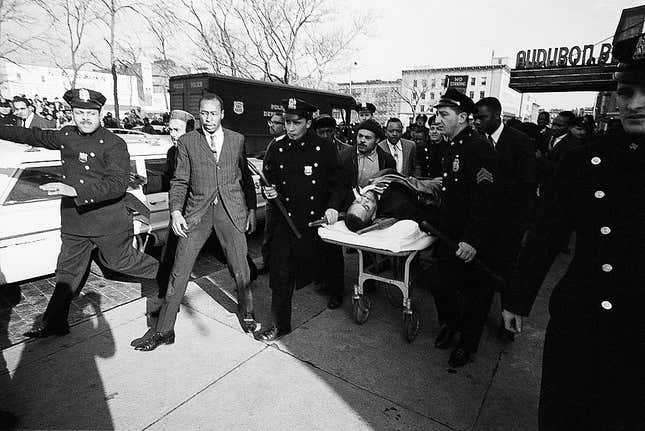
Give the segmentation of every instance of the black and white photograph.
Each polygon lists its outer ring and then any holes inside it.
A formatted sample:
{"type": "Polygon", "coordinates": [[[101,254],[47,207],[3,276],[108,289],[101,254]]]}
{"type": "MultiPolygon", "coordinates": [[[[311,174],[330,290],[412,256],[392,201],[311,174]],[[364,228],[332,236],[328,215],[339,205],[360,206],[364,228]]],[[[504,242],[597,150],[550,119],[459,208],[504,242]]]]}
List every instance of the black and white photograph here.
{"type": "Polygon", "coordinates": [[[0,430],[363,431],[645,431],[645,2],[641,0],[492,0],[453,2],[425,0],[0,0],[0,430]]]}

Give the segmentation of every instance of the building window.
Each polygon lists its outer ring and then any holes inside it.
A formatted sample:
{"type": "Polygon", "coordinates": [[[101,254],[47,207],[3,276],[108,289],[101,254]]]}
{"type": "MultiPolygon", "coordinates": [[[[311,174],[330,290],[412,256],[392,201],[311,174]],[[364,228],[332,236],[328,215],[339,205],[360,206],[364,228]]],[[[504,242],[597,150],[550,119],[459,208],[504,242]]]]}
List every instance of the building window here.
{"type": "Polygon", "coordinates": [[[420,105],[420,111],[423,112],[425,111],[425,107],[424,105],[420,105]]]}
{"type": "Polygon", "coordinates": [[[441,85],[444,89],[446,86],[447,79],[445,78],[444,77],[441,81],[441,85]]]}
{"type": "Polygon", "coordinates": [[[432,78],[431,83],[431,88],[435,88],[436,86],[436,78],[432,78]]]}
{"type": "Polygon", "coordinates": [[[46,80],[45,81],[45,76],[43,75],[41,75],[41,82],[43,82],[43,84],[46,80]]]}
{"type": "Polygon", "coordinates": [[[481,85],[484,85],[485,86],[487,82],[487,77],[483,76],[485,77],[481,77],[481,85]]]}
{"type": "Polygon", "coordinates": [[[21,80],[21,75],[22,74],[18,73],[17,73],[16,77],[17,75],[17,80],[21,80]]]}
{"type": "Polygon", "coordinates": [[[430,93],[430,98],[431,100],[435,100],[435,95],[434,93],[430,93]]]}
{"type": "Polygon", "coordinates": [[[422,79],[422,87],[425,88],[427,87],[427,79],[422,79]]]}
{"type": "Polygon", "coordinates": [[[485,97],[485,91],[480,91],[480,99],[485,97]]]}
{"type": "Polygon", "coordinates": [[[474,99],[474,91],[470,91],[469,93],[469,97],[472,99],[474,99]]]}
{"type": "Polygon", "coordinates": [[[425,100],[425,92],[422,92],[420,93],[421,99],[425,100]]]}
{"type": "Polygon", "coordinates": [[[417,93],[416,91],[412,91],[412,99],[415,100],[416,100],[418,96],[417,97],[417,93]]]}
{"type": "Polygon", "coordinates": [[[475,85],[476,83],[476,79],[477,78],[473,77],[471,79],[471,85],[475,85]]]}
{"type": "Polygon", "coordinates": [[[417,86],[417,80],[415,80],[417,79],[413,80],[413,87],[416,88],[417,86]]]}

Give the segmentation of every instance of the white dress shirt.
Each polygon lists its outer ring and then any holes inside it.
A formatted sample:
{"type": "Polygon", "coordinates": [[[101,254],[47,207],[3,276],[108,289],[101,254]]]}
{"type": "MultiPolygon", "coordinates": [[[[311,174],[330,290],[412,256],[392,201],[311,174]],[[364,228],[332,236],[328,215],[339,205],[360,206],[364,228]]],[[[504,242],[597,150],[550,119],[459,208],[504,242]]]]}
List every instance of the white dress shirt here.
{"type": "Polygon", "coordinates": [[[212,150],[217,161],[219,161],[220,156],[223,144],[224,134],[221,126],[212,134],[211,134],[205,130],[203,130],[208,144],[211,149],[212,150]]]}
{"type": "Polygon", "coordinates": [[[34,118],[34,114],[33,112],[29,114],[29,116],[24,120],[23,127],[25,128],[29,128],[34,118]]]}
{"type": "Polygon", "coordinates": [[[501,122],[499,127],[496,130],[496,131],[489,135],[489,137],[493,142],[494,146],[496,147],[502,132],[504,128],[504,126],[503,122],[501,122]]]}
{"type": "Polygon", "coordinates": [[[402,145],[400,140],[394,145],[391,144],[389,140],[387,142],[391,155],[394,157],[396,164],[396,169],[398,173],[403,173],[403,156],[402,145]]]}

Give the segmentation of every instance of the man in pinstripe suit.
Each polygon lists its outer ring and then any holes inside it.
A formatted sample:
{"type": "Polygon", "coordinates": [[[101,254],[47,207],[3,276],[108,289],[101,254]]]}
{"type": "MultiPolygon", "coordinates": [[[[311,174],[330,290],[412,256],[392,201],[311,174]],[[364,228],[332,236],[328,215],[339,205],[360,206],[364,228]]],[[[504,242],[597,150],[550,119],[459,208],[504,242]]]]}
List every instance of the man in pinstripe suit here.
{"type": "Polygon", "coordinates": [[[243,135],[221,127],[221,121],[224,115],[222,99],[216,95],[204,95],[200,102],[200,113],[201,127],[179,138],[176,170],[171,182],[169,201],[173,230],[179,239],[164,304],[161,310],[155,334],[134,348],[146,351],[152,350],[162,344],[172,344],[175,338],[174,325],[181,300],[185,292],[191,271],[199,252],[214,229],[225,253],[229,267],[236,284],[239,310],[245,331],[250,332],[256,329],[250,285],[250,270],[246,259],[247,251],[246,232],[252,232],[255,228],[256,195],[251,174],[247,165],[243,135]]]}

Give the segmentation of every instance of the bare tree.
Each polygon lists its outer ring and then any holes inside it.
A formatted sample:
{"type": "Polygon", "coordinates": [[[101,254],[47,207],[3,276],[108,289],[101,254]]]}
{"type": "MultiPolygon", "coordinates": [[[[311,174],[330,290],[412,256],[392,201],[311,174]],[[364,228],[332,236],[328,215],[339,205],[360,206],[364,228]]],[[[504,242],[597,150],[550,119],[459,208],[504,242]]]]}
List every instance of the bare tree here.
{"type": "MultiPolygon", "coordinates": [[[[112,75],[113,83],[114,114],[117,121],[120,119],[118,93],[118,60],[117,56],[118,50],[118,42],[116,36],[116,30],[119,17],[126,14],[141,14],[145,5],[140,2],[130,2],[126,3],[121,0],[96,0],[100,7],[104,13],[99,13],[100,19],[107,28],[110,33],[104,38],[109,50],[109,68],[112,75]]],[[[95,55],[95,64],[101,64],[99,58],[95,55]]]]}
{"type": "Polygon", "coordinates": [[[372,18],[366,15],[361,17],[342,29],[329,24],[340,20],[340,15],[327,5],[327,0],[211,0],[201,7],[193,0],[181,0],[188,16],[184,20],[193,34],[191,38],[201,55],[215,72],[245,77],[257,78],[280,83],[306,82],[316,86],[320,85],[324,76],[340,65],[349,52],[356,37],[365,33],[372,18]]]}
{"type": "Polygon", "coordinates": [[[49,0],[45,2],[39,2],[48,15],[52,18],[56,35],[54,43],[65,46],[66,55],[61,57],[59,52],[52,52],[50,57],[68,79],[68,88],[75,88],[78,76],[80,70],[91,62],[87,41],[88,31],[97,22],[97,17],[94,12],[94,6],[91,1],[83,0],[49,0]],[[71,76],[68,74],[71,69],[71,76]]]}
{"type": "Polygon", "coordinates": [[[36,18],[33,13],[33,6],[40,6],[39,2],[35,0],[0,0],[0,59],[15,63],[15,58],[19,55],[24,55],[34,49],[36,44],[42,42],[43,38],[39,34],[35,34],[33,28],[36,18]]]}
{"type": "Polygon", "coordinates": [[[415,118],[416,116],[416,111],[421,101],[421,100],[425,99],[425,95],[427,88],[425,87],[420,88],[412,86],[406,81],[402,80],[400,89],[393,89],[398,94],[402,101],[406,103],[410,108],[412,113],[412,117],[415,118]]]}

